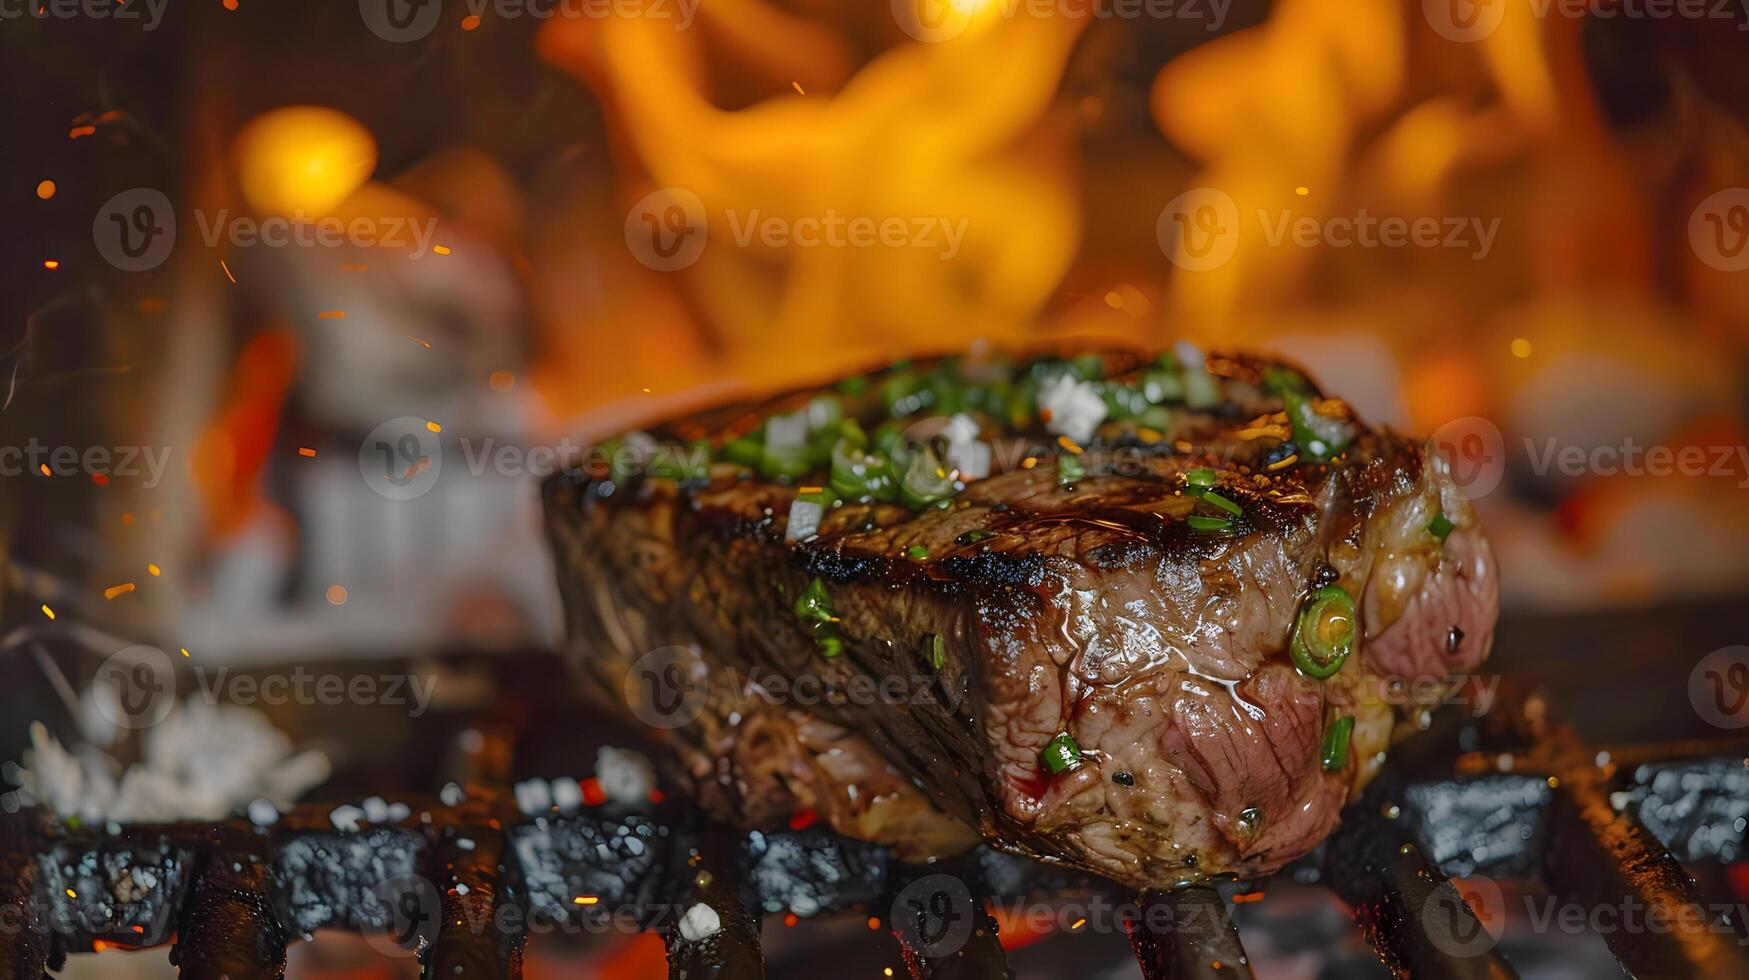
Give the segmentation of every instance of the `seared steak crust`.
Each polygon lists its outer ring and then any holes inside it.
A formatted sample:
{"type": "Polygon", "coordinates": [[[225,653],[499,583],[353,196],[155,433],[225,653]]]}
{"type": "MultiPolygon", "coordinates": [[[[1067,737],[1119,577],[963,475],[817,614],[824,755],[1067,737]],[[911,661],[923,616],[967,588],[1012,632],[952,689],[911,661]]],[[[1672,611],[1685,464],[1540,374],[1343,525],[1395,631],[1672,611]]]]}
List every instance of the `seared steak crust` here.
{"type": "MultiPolygon", "coordinates": [[[[785,540],[797,488],[724,462],[690,483],[579,470],[549,480],[545,493],[576,665],[594,699],[628,716],[628,671],[657,648],[683,647],[702,710],[676,727],[656,722],[701,803],[720,817],[758,826],[817,815],[843,833],[894,844],[912,857],[951,851],[981,836],[1011,850],[1079,865],[1133,885],[1159,887],[1216,874],[1262,875],[1310,849],[1334,827],[1340,807],[1376,768],[1395,730],[1440,692],[1435,682],[1474,668],[1487,654],[1498,600],[1492,555],[1440,461],[1409,440],[1350,421],[1354,437],[1328,464],[1285,458],[1293,431],[1263,376],[1276,363],[1246,356],[1208,359],[1221,399],[1204,410],[1175,407],[1164,430],[1108,421],[1069,464],[1012,436],[1056,449],[1040,433],[997,435],[997,472],[966,484],[944,507],[847,500],[828,510],[814,535],[785,540]],[[1355,597],[1360,628],[1354,652],[1328,680],[1309,678],[1286,654],[1308,592],[1333,584],[1355,597]],[[794,607],[815,579],[825,586],[843,651],[829,657],[794,607]],[[1241,513],[1218,531],[1191,526],[1205,472],[1241,513]],[[1339,766],[1322,760],[1325,731],[1346,715],[1354,732],[1339,766]],[[1066,731],[1080,752],[1067,771],[1051,772],[1042,755],[1066,731]],[[816,681],[822,696],[773,695],[772,687],[816,681]],[[1443,539],[1428,529],[1441,515],[1453,525],[1443,539]]],[[[705,413],[652,431],[658,442],[726,441],[807,399],[804,393],[705,413]]],[[[1106,370],[1119,379],[1149,363],[1128,354],[1105,355],[1106,370]]]]}

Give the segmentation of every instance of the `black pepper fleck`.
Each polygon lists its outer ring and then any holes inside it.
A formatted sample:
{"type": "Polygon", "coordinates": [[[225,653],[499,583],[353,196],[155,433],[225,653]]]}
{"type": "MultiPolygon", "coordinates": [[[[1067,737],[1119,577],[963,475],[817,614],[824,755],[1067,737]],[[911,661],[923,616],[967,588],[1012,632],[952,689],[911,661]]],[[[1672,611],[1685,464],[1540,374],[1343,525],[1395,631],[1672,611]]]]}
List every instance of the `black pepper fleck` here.
{"type": "Polygon", "coordinates": [[[1112,778],[1113,782],[1127,787],[1134,786],[1135,782],[1133,775],[1126,771],[1118,771],[1113,773],[1112,778]]]}

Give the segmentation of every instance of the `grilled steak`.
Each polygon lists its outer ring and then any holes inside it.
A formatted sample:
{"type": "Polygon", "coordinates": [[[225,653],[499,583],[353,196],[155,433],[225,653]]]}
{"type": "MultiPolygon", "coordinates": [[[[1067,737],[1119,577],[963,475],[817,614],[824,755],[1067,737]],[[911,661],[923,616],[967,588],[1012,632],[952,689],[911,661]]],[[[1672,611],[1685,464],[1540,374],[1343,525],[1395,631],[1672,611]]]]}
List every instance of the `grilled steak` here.
{"type": "Polygon", "coordinates": [[[1009,363],[950,359],[896,367],[828,389],[719,409],[657,427],[547,483],[546,498],[576,667],[593,697],[672,744],[677,771],[714,815],[755,827],[822,818],[841,833],[892,844],[910,858],[950,852],[982,838],[1010,850],[1077,865],[1134,885],[1160,887],[1217,874],[1263,875],[1309,850],[1336,825],[1339,809],[1376,770],[1391,740],[1487,655],[1498,601],[1491,553],[1440,459],[1400,436],[1369,428],[1289,366],[1257,357],[1110,353],[1009,363]]]}

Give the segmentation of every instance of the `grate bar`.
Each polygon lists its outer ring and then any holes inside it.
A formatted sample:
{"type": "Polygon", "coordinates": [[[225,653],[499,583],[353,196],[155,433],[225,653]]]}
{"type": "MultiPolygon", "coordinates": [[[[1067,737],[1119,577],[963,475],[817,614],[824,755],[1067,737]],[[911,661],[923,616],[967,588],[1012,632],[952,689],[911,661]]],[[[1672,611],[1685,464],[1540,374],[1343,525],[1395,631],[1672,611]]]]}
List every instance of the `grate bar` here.
{"type": "Polygon", "coordinates": [[[460,847],[456,836],[441,841],[433,852],[444,869],[435,879],[442,883],[441,908],[437,937],[428,955],[423,957],[422,976],[429,979],[454,978],[461,980],[521,980],[524,938],[523,917],[501,915],[511,896],[497,869],[509,867],[505,859],[503,834],[481,827],[466,839],[473,842],[471,850],[460,847]]]}
{"type": "Polygon", "coordinates": [[[685,889],[685,896],[667,917],[665,941],[672,980],[762,980],[764,974],[760,937],[760,915],[749,902],[741,870],[745,863],[744,847],[737,838],[719,829],[707,832],[689,863],[693,873],[685,889]],[[688,941],[681,933],[682,920],[695,906],[703,904],[719,919],[716,933],[696,941],[688,941]]]}
{"type": "Polygon", "coordinates": [[[917,929],[895,928],[895,934],[899,939],[904,960],[914,980],[1007,980],[1013,975],[1007,965],[1005,952],[1000,944],[998,925],[983,902],[973,901],[971,905],[971,930],[963,943],[949,943],[941,950],[915,941],[917,929]]]}
{"type": "Polygon", "coordinates": [[[1578,771],[1562,781],[1551,806],[1552,831],[1547,858],[1549,879],[1558,892],[1589,909],[1609,907],[1640,910],[1641,927],[1608,929],[1603,937],[1614,955],[1632,973],[1640,976],[1714,978],[1749,978],[1749,955],[1728,929],[1722,929],[1708,916],[1688,874],[1642,824],[1612,807],[1604,788],[1578,771]]]}
{"type": "Polygon", "coordinates": [[[1219,894],[1212,887],[1198,886],[1171,892],[1150,892],[1142,895],[1142,919],[1124,923],[1145,980],[1173,980],[1197,978],[1248,978],[1254,975],[1236,929],[1219,894]]]}
{"type": "Polygon", "coordinates": [[[262,841],[246,826],[222,825],[205,844],[201,868],[196,875],[180,921],[178,939],[170,957],[185,980],[282,980],[286,965],[286,934],[272,903],[268,859],[256,845],[262,841]]]}
{"type": "Polygon", "coordinates": [[[43,923],[36,921],[34,894],[37,878],[37,869],[27,853],[8,849],[0,865],[0,980],[39,980],[45,975],[49,957],[48,932],[43,923]]]}

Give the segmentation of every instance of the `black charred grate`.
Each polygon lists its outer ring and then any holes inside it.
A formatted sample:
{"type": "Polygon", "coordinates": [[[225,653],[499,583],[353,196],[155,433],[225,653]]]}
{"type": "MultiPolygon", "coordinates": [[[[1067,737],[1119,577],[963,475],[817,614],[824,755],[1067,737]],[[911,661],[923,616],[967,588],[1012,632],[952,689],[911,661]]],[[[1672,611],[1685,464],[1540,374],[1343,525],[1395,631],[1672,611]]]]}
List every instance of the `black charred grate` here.
{"type": "MultiPolygon", "coordinates": [[[[172,958],[192,980],[248,980],[283,976],[288,940],[323,929],[360,930],[389,955],[418,955],[425,977],[517,978],[529,922],[603,926],[614,915],[665,934],[672,978],[760,978],[762,916],[863,911],[894,931],[913,977],[1002,978],[1009,972],[987,903],[1100,892],[1140,913],[1123,922],[1145,977],[1246,977],[1252,970],[1220,894],[1213,886],[1125,897],[1109,882],[987,850],[925,868],[901,864],[884,850],[814,829],[748,834],[708,825],[677,804],[638,814],[599,807],[527,818],[512,799],[508,737],[470,732],[465,797],[403,799],[394,819],[343,832],[328,805],[302,805],[265,828],[246,821],[126,828],[111,833],[66,830],[36,811],[8,816],[0,829],[0,980],[36,980],[67,956],[105,945],[145,947],[174,943],[172,958]],[[688,938],[684,913],[707,905],[717,920],[704,938],[688,938]]],[[[1494,748],[1457,755],[1455,731],[1434,731],[1407,744],[1347,814],[1337,835],[1292,870],[1300,880],[1321,879],[1354,909],[1356,923],[1391,972],[1420,977],[1512,977],[1516,972],[1490,943],[1469,947],[1483,929],[1448,874],[1542,879],[1563,898],[1587,904],[1631,900],[1692,928],[1607,934],[1610,951],[1633,975],[1659,977],[1749,977],[1743,936],[1709,927],[1702,896],[1683,864],[1715,865],[1741,859],[1749,797],[1748,744],[1690,743],[1603,749],[1583,747],[1562,731],[1520,724],[1514,756],[1494,748]]]]}

